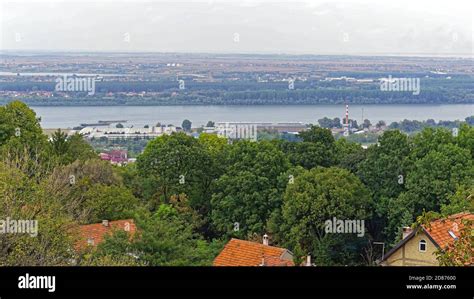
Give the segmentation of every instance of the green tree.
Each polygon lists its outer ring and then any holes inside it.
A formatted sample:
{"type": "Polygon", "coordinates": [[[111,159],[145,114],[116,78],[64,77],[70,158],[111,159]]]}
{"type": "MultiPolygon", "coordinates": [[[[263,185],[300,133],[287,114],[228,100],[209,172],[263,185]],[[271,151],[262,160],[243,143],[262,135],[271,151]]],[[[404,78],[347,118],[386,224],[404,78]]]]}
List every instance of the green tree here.
{"type": "Polygon", "coordinates": [[[246,237],[251,234],[257,234],[262,235],[265,231],[265,226],[272,211],[281,205],[281,197],[278,191],[278,177],[288,169],[289,164],[284,154],[272,143],[265,141],[260,142],[240,141],[232,145],[226,153],[225,163],[228,167],[226,173],[215,182],[214,190],[211,202],[212,208],[212,221],[218,232],[241,237],[246,237]]]}
{"type": "Polygon", "coordinates": [[[187,131],[185,132],[190,132],[191,130],[192,122],[187,119],[186,119],[182,122],[182,126],[183,130],[187,131]]]}
{"type": "Polygon", "coordinates": [[[84,161],[92,159],[98,159],[98,156],[93,147],[88,143],[84,139],[82,135],[77,133],[68,137],[67,141],[68,145],[68,151],[66,156],[67,162],[71,163],[76,160],[84,161]]]}
{"type": "Polygon", "coordinates": [[[457,191],[453,195],[449,196],[447,204],[441,204],[441,213],[446,216],[462,212],[470,211],[468,212],[474,213],[474,182],[470,187],[464,186],[458,187],[457,191]]]}
{"type": "Polygon", "coordinates": [[[68,164],[74,162],[75,160],[79,160],[83,161],[91,159],[97,159],[98,157],[94,150],[84,139],[81,135],[77,133],[73,135],[68,137],[66,133],[59,130],[53,133],[52,138],[50,142],[52,149],[53,153],[57,156],[61,164],[68,164]]]}
{"type": "Polygon", "coordinates": [[[358,178],[346,170],[332,167],[330,168],[317,168],[301,173],[295,180],[294,184],[288,184],[284,197],[284,201],[282,209],[282,217],[281,238],[286,246],[292,249],[296,256],[300,258],[309,253],[315,258],[316,264],[323,265],[340,264],[344,259],[339,260],[343,255],[358,256],[359,253],[340,252],[332,251],[333,245],[340,244],[337,240],[341,237],[331,234],[325,234],[325,222],[334,218],[341,219],[367,219],[371,213],[370,209],[371,203],[370,194],[358,178]]]}
{"type": "Polygon", "coordinates": [[[90,211],[85,205],[85,193],[96,184],[109,185],[121,185],[122,179],[114,169],[111,164],[106,161],[94,160],[87,161],[76,161],[68,165],[60,166],[56,167],[42,182],[45,192],[49,194],[61,204],[62,210],[74,220],[83,223],[88,222],[90,211]]]}
{"type": "Polygon", "coordinates": [[[211,265],[216,254],[207,243],[200,236],[193,232],[192,226],[182,220],[176,210],[168,205],[161,205],[156,212],[151,215],[144,214],[137,217],[136,221],[140,236],[136,241],[133,247],[137,256],[139,256],[139,260],[150,266],[196,266],[211,265]]]}
{"type": "Polygon", "coordinates": [[[110,186],[99,184],[95,184],[90,187],[84,195],[85,199],[85,207],[90,210],[89,222],[94,223],[100,222],[102,220],[118,220],[128,218],[132,216],[134,211],[139,205],[139,201],[135,198],[130,190],[123,186],[110,186]]]}
{"type": "Polygon", "coordinates": [[[13,101],[6,105],[0,107],[0,145],[5,144],[9,139],[14,138],[20,140],[22,144],[27,144],[31,145],[44,144],[46,141],[46,137],[43,133],[40,124],[40,119],[36,117],[36,113],[25,104],[19,101],[13,101]]]}
{"type": "Polygon", "coordinates": [[[328,146],[334,143],[334,138],[330,130],[322,128],[315,126],[312,125],[309,130],[306,130],[299,133],[299,136],[306,142],[320,143],[326,146],[328,146]]]}
{"type": "Polygon", "coordinates": [[[365,119],[363,122],[362,127],[364,128],[368,128],[372,125],[370,121],[371,120],[365,119]]]}
{"type": "Polygon", "coordinates": [[[326,167],[333,166],[336,162],[336,152],[335,141],[330,130],[312,126],[309,130],[301,132],[299,135],[303,141],[301,142],[284,142],[280,144],[281,149],[288,155],[291,163],[296,166],[298,165],[308,169],[318,166],[322,166],[326,167]]]}
{"type": "Polygon", "coordinates": [[[381,120],[377,122],[376,127],[378,129],[379,129],[386,126],[386,125],[385,121],[381,120]]]}
{"type": "Polygon", "coordinates": [[[53,153],[59,156],[61,155],[65,155],[67,152],[69,148],[67,141],[67,133],[62,132],[61,129],[59,129],[53,133],[51,137],[51,141],[50,142],[52,146],[53,153]]]}
{"type": "Polygon", "coordinates": [[[447,204],[448,200],[456,191],[460,185],[471,186],[474,178],[474,171],[473,162],[469,151],[453,144],[444,144],[437,146],[437,150],[432,150],[426,154],[423,158],[417,159],[414,163],[412,171],[408,173],[406,180],[406,190],[395,200],[390,205],[388,217],[389,222],[387,228],[388,234],[391,240],[396,239],[399,234],[400,227],[411,224],[415,217],[423,212],[423,210],[439,212],[442,205],[447,204]]]}
{"type": "Polygon", "coordinates": [[[149,184],[156,190],[152,198],[155,205],[162,203],[168,203],[172,195],[177,195],[183,193],[187,195],[191,207],[204,216],[209,210],[209,202],[211,194],[210,187],[213,180],[214,180],[212,167],[213,165],[212,158],[206,148],[196,139],[183,133],[168,135],[163,135],[149,142],[144,151],[137,159],[137,164],[138,174],[149,184]]]}
{"type": "Polygon", "coordinates": [[[410,147],[408,137],[399,131],[391,130],[384,133],[379,140],[379,145],[374,145],[368,148],[366,152],[366,159],[361,162],[358,166],[357,174],[362,181],[372,193],[375,206],[375,214],[369,225],[369,229],[372,235],[376,239],[384,239],[385,237],[382,233],[387,225],[387,218],[390,208],[390,202],[394,201],[405,188],[407,176],[410,166],[409,156],[410,154],[410,147]]]}
{"type": "Polygon", "coordinates": [[[341,138],[336,141],[335,145],[336,151],[336,155],[338,162],[338,166],[349,170],[354,173],[356,173],[360,163],[365,160],[366,156],[366,152],[360,144],[354,142],[350,142],[345,138],[341,138]]]}
{"type": "Polygon", "coordinates": [[[70,218],[65,214],[58,200],[46,191],[36,180],[24,174],[17,163],[12,168],[11,164],[0,163],[0,193],[2,197],[0,201],[0,219],[36,221],[37,225],[30,225],[30,233],[0,233],[0,266],[47,266],[68,265],[70,260],[74,255],[72,249],[73,240],[67,231],[72,223],[70,218]]]}
{"type": "Polygon", "coordinates": [[[4,106],[0,107],[0,157],[9,159],[9,161],[16,161],[22,165],[22,171],[31,177],[35,176],[38,177],[49,171],[54,166],[54,162],[51,156],[51,149],[47,141],[47,136],[43,134],[40,124],[40,119],[36,117],[35,112],[22,102],[18,101],[14,101],[4,106]]]}
{"type": "Polygon", "coordinates": [[[474,127],[464,124],[460,126],[458,136],[455,140],[456,144],[465,149],[469,150],[471,153],[472,158],[474,159],[474,127]]]}

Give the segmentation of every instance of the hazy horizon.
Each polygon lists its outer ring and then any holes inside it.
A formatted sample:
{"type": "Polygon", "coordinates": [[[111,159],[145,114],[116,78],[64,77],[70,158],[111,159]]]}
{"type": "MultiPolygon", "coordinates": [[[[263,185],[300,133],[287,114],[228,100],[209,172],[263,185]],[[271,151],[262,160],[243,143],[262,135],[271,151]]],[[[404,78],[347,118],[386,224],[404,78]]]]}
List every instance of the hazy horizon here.
{"type": "Polygon", "coordinates": [[[38,52],[151,53],[242,54],[294,55],[405,56],[452,57],[473,57],[473,18],[474,2],[466,0],[450,1],[408,1],[386,2],[370,0],[308,1],[198,1],[194,0],[182,1],[121,1],[99,0],[95,1],[59,0],[41,1],[25,0],[7,1],[0,3],[0,51],[38,52]]]}

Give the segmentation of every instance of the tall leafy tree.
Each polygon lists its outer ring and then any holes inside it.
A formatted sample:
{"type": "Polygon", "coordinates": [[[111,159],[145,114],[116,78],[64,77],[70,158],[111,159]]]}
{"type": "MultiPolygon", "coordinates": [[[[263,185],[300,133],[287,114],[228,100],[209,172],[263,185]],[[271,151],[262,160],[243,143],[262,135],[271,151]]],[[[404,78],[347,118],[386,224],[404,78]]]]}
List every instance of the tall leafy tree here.
{"type": "Polygon", "coordinates": [[[226,153],[227,172],[216,181],[212,198],[212,221],[218,231],[227,235],[235,235],[241,237],[246,237],[250,234],[257,234],[261,235],[265,234],[266,225],[271,213],[281,205],[281,198],[278,189],[278,177],[288,169],[289,164],[284,154],[271,142],[263,141],[258,143],[247,141],[241,141],[234,144],[226,153]]]}
{"type": "Polygon", "coordinates": [[[309,253],[314,257],[317,264],[322,265],[338,264],[344,259],[339,260],[343,255],[358,256],[360,252],[338,252],[332,250],[341,245],[339,236],[325,233],[325,222],[334,218],[341,219],[356,219],[360,220],[367,219],[370,215],[371,198],[369,192],[358,178],[346,170],[333,167],[329,168],[316,168],[302,173],[296,177],[294,184],[288,184],[284,197],[284,201],[282,209],[282,224],[280,232],[283,243],[299,257],[303,256],[309,253]]]}
{"type": "Polygon", "coordinates": [[[301,166],[307,169],[310,169],[317,166],[322,166],[326,167],[333,166],[336,162],[336,152],[335,141],[330,130],[314,126],[313,125],[310,129],[299,133],[299,137],[304,141],[300,142],[285,142],[281,143],[281,148],[288,156],[292,164],[296,166],[301,166]]]}
{"type": "Polygon", "coordinates": [[[50,143],[52,148],[52,152],[58,157],[60,163],[64,164],[68,164],[78,160],[84,161],[90,159],[98,158],[98,156],[95,152],[93,148],[84,140],[83,136],[77,133],[71,136],[69,136],[60,130],[54,132],[51,138],[50,143]]]}
{"type": "Polygon", "coordinates": [[[335,145],[336,149],[338,165],[337,166],[347,169],[354,173],[356,173],[360,163],[366,159],[366,152],[360,144],[354,142],[350,142],[345,138],[341,138],[336,141],[335,145]]]}
{"type": "Polygon", "coordinates": [[[47,141],[47,136],[43,134],[40,124],[40,119],[36,117],[36,113],[25,104],[19,101],[14,101],[4,106],[0,107],[0,157],[4,158],[8,157],[10,162],[15,160],[23,166],[22,170],[29,176],[40,176],[49,171],[54,166],[54,162],[51,156],[51,150],[47,141]]]}
{"type": "Polygon", "coordinates": [[[57,155],[65,155],[67,152],[69,148],[67,141],[67,133],[66,133],[60,130],[62,129],[59,129],[53,133],[51,137],[51,141],[50,142],[52,146],[53,153],[57,155]]]}
{"type": "Polygon", "coordinates": [[[76,161],[68,165],[58,166],[42,181],[43,187],[50,195],[58,200],[61,205],[61,209],[74,220],[82,223],[86,223],[90,222],[91,212],[85,203],[88,191],[97,184],[108,186],[118,186],[122,184],[122,179],[115,170],[111,164],[106,161],[95,160],[76,161]]]}
{"type": "Polygon", "coordinates": [[[42,143],[46,142],[46,137],[43,133],[40,124],[40,119],[36,117],[36,113],[25,104],[19,101],[13,101],[6,105],[0,107],[0,145],[5,144],[9,139],[14,138],[20,140],[24,144],[36,145],[36,143],[42,143]]]}
{"type": "Polygon", "coordinates": [[[140,203],[138,199],[134,197],[130,190],[123,186],[110,186],[99,184],[95,184],[89,188],[85,194],[85,200],[84,204],[86,208],[90,210],[89,218],[89,222],[96,223],[104,220],[116,220],[125,219],[131,217],[136,209],[138,208],[140,203]]]}
{"type": "Polygon", "coordinates": [[[387,216],[389,212],[390,202],[395,200],[405,189],[406,180],[410,165],[409,157],[410,153],[410,144],[407,136],[399,131],[395,130],[391,130],[384,133],[379,139],[379,144],[369,147],[366,153],[366,159],[361,162],[358,166],[357,174],[372,193],[374,201],[375,209],[376,213],[369,225],[372,234],[375,239],[384,239],[385,237],[382,233],[387,224],[387,216]]]}
{"type": "Polygon", "coordinates": [[[70,260],[74,255],[71,249],[73,241],[67,230],[72,224],[71,218],[63,210],[59,201],[45,190],[42,184],[31,178],[21,171],[21,167],[14,166],[0,162],[0,192],[2,196],[0,200],[0,219],[11,221],[29,221],[30,232],[12,232],[0,233],[0,266],[47,266],[68,265],[70,260]]]}
{"type": "Polygon", "coordinates": [[[168,135],[163,135],[149,142],[142,155],[137,158],[137,166],[138,174],[143,177],[146,183],[156,190],[152,198],[155,205],[162,203],[169,203],[171,196],[183,193],[187,195],[190,206],[201,214],[206,215],[209,210],[211,192],[210,188],[211,184],[214,179],[213,164],[212,158],[207,149],[196,139],[183,133],[168,135]]]}
{"type": "Polygon", "coordinates": [[[471,186],[474,179],[474,164],[469,151],[454,144],[442,144],[429,152],[423,158],[417,159],[414,163],[413,170],[407,175],[406,186],[406,191],[400,194],[396,200],[392,202],[388,216],[389,222],[387,228],[390,239],[396,241],[400,235],[399,231],[402,226],[410,225],[414,220],[416,216],[421,214],[424,210],[439,212],[442,205],[447,204],[448,200],[456,191],[461,185],[471,186]]]}

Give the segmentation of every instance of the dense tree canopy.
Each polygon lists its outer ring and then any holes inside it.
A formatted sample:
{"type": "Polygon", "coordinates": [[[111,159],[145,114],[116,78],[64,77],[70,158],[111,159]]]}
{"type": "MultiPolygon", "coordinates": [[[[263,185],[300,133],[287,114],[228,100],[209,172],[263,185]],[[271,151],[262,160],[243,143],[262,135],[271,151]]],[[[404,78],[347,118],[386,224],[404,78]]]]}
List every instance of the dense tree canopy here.
{"type": "MultiPolygon", "coordinates": [[[[197,139],[185,133],[164,135],[139,145],[137,162],[120,167],[98,159],[95,149],[79,135],[68,136],[62,131],[55,132],[48,141],[34,112],[21,102],[13,102],[0,108],[0,219],[11,218],[38,220],[38,234],[34,237],[24,234],[0,234],[0,265],[130,265],[134,266],[211,265],[214,258],[231,236],[254,241],[267,232],[273,244],[287,248],[295,253],[297,265],[309,253],[316,265],[374,265],[375,256],[366,255],[373,241],[383,241],[391,248],[400,238],[400,229],[428,215],[442,217],[465,211],[474,211],[474,128],[468,119],[453,130],[435,127],[433,122],[419,133],[408,135],[395,129],[373,134],[374,144],[365,149],[350,138],[335,138],[329,129],[313,126],[298,136],[285,137],[277,132],[268,132],[256,142],[245,140],[231,142],[216,135],[202,133],[197,139]],[[133,236],[121,231],[108,235],[99,246],[79,251],[73,248],[78,236],[71,229],[78,225],[133,218],[139,231],[133,236]],[[327,221],[335,218],[364,221],[364,235],[330,233],[326,231],[327,221]]],[[[460,265],[465,257],[466,243],[461,242],[448,251],[439,252],[439,261],[445,265],[460,265]]],[[[323,127],[339,121],[324,118],[319,121],[323,127]]]]}
{"type": "Polygon", "coordinates": [[[317,263],[332,263],[330,240],[332,236],[325,234],[325,222],[335,217],[339,219],[367,219],[370,215],[371,200],[369,192],[358,178],[346,170],[332,167],[330,168],[316,168],[303,172],[296,177],[293,184],[288,184],[284,197],[282,209],[282,228],[279,233],[284,244],[294,249],[296,254],[300,256],[310,253],[317,259],[317,263]]]}
{"type": "Polygon", "coordinates": [[[273,144],[269,142],[261,142],[239,141],[226,151],[225,165],[228,165],[226,172],[215,183],[211,204],[212,208],[212,220],[217,230],[228,235],[234,235],[242,237],[255,233],[260,235],[265,232],[265,225],[272,211],[280,206],[281,198],[278,194],[277,185],[279,176],[288,169],[289,164],[284,154],[273,144]]]}

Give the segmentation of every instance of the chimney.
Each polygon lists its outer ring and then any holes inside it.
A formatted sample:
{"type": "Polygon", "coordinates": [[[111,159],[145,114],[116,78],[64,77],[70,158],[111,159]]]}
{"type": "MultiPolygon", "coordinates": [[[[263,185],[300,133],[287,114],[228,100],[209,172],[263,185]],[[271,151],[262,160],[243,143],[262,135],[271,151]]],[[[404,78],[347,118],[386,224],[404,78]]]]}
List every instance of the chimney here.
{"type": "Polygon", "coordinates": [[[268,247],[269,243],[269,238],[267,234],[266,233],[263,237],[263,245],[267,245],[268,247]]]}
{"type": "Polygon", "coordinates": [[[109,227],[109,221],[107,220],[102,220],[102,225],[105,227],[109,227]]]}
{"type": "Polygon", "coordinates": [[[411,227],[403,227],[402,230],[402,239],[404,239],[409,235],[411,234],[413,230],[412,229],[411,227]]]}
{"type": "Polygon", "coordinates": [[[306,262],[305,266],[312,266],[311,261],[311,255],[308,254],[306,258],[306,262]]]}

